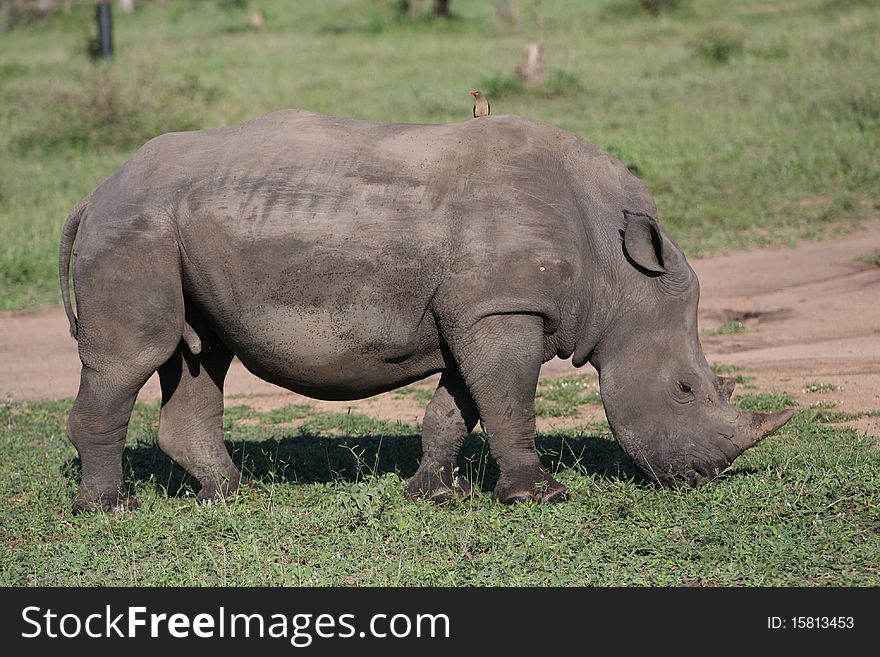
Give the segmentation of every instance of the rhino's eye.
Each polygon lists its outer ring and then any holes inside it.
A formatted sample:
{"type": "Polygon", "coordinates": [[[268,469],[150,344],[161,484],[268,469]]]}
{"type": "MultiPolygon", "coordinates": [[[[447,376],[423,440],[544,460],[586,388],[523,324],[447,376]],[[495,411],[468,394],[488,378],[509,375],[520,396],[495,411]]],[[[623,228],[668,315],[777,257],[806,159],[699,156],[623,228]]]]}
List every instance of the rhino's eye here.
{"type": "Polygon", "coordinates": [[[696,396],[694,393],[694,389],[698,384],[693,381],[689,376],[683,376],[682,379],[673,379],[673,383],[668,389],[670,397],[676,402],[680,404],[688,404],[696,401],[696,396]]]}

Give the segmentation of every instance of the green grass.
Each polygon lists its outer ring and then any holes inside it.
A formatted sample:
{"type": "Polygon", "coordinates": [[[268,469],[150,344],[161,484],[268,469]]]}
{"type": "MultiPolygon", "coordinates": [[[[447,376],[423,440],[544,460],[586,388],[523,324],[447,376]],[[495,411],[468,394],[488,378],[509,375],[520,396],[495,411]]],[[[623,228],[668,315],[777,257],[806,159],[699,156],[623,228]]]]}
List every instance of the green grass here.
{"type": "Polygon", "coordinates": [[[517,96],[550,99],[556,98],[566,95],[580,95],[585,88],[575,75],[563,70],[555,70],[548,73],[543,84],[536,88],[530,88],[523,84],[515,74],[508,74],[498,73],[490,77],[482,79],[476,86],[497,105],[499,100],[517,96]]]}
{"type": "Polygon", "coordinates": [[[840,386],[830,383],[810,382],[804,386],[803,391],[805,393],[834,392],[843,390],[840,386]]]}
{"type": "Polygon", "coordinates": [[[426,407],[433,397],[435,393],[435,389],[416,385],[410,385],[394,391],[394,396],[399,399],[412,399],[421,406],[426,407]]]}
{"type": "MultiPolygon", "coordinates": [[[[248,28],[248,6],[174,0],[138,4],[134,15],[115,14],[116,57],[111,63],[93,63],[85,54],[94,26],[93,2],[80,2],[51,20],[2,32],[0,68],[0,309],[57,303],[56,252],[61,223],[74,205],[147,139],[168,130],[227,125],[280,108],[296,107],[368,119],[413,122],[447,122],[469,118],[472,98],[467,93],[483,81],[509,83],[534,26],[497,20],[491,1],[454,2],[455,21],[400,21],[389,2],[330,0],[323,2],[254,1],[267,18],[264,31],[248,28]]],[[[607,149],[647,182],[658,204],[661,221],[691,255],[824,233],[875,212],[880,178],[880,62],[876,49],[880,6],[864,2],[721,0],[640,3],[635,0],[545,0],[540,6],[549,87],[535,92],[501,93],[492,111],[535,117],[586,137],[607,149]]]]}
{"type": "Polygon", "coordinates": [[[865,256],[859,259],[866,264],[880,266],[880,248],[871,255],[865,256]]]}
{"type": "Polygon", "coordinates": [[[817,401],[810,404],[810,408],[816,409],[825,410],[833,409],[840,405],[840,401],[823,399],[818,401],[817,401]]]}
{"type": "Polygon", "coordinates": [[[814,412],[813,416],[816,421],[829,424],[837,424],[847,422],[858,419],[862,415],[855,413],[851,413],[827,410],[821,407],[814,406],[813,408],[819,408],[814,412]]]}
{"type": "Polygon", "coordinates": [[[537,417],[569,417],[578,415],[580,405],[592,405],[601,406],[602,402],[595,376],[570,376],[542,379],[538,383],[535,408],[537,417]]]}
{"type": "Polygon", "coordinates": [[[733,401],[738,406],[744,410],[751,412],[769,412],[781,410],[797,406],[798,402],[794,397],[787,393],[745,393],[736,395],[733,401]]]}
{"type": "Polygon", "coordinates": [[[739,320],[728,320],[718,327],[701,331],[701,335],[706,336],[726,335],[735,334],[746,332],[747,328],[743,322],[739,320]]]}
{"type": "MultiPolygon", "coordinates": [[[[598,385],[594,377],[586,376],[567,376],[539,380],[536,396],[536,417],[571,417],[579,415],[579,408],[584,405],[601,405],[602,401],[598,391],[598,385]]],[[[428,405],[436,390],[422,386],[411,385],[394,391],[394,396],[399,399],[412,399],[423,407],[428,405]]]]}
{"type": "MultiPolygon", "coordinates": [[[[696,580],[716,585],[880,585],[880,454],[873,439],[819,420],[812,411],[799,411],[783,433],[747,453],[717,481],[694,490],[668,490],[648,484],[634,469],[602,425],[539,436],[538,446],[544,462],[572,491],[572,500],[561,504],[505,507],[492,501],[489,492],[497,475],[483,438],[474,434],[466,444],[460,471],[482,485],[475,497],[439,508],[403,498],[404,480],[414,472],[420,453],[416,427],[378,421],[358,415],[313,415],[289,408],[279,415],[232,410],[226,437],[237,464],[268,486],[269,495],[248,494],[207,506],[195,505],[191,481],[155,446],[157,405],[136,406],[125,456],[126,474],[142,505],[132,513],[73,516],[69,508],[79,465],[64,430],[69,402],[0,405],[0,585],[678,585],[696,580]],[[276,426],[281,416],[315,423],[287,429],[276,426]]],[[[768,409],[789,405],[785,397],[752,395],[747,406],[768,409]]]]}
{"type": "Polygon", "coordinates": [[[755,388],[755,377],[742,374],[737,374],[737,366],[730,363],[712,363],[710,366],[715,374],[719,374],[728,379],[732,379],[741,389],[752,390],[755,388]]]}
{"type": "Polygon", "coordinates": [[[727,378],[733,379],[735,383],[739,385],[744,389],[753,389],[756,387],[755,382],[755,377],[736,373],[738,366],[728,363],[714,363],[710,365],[712,371],[727,378]]]}

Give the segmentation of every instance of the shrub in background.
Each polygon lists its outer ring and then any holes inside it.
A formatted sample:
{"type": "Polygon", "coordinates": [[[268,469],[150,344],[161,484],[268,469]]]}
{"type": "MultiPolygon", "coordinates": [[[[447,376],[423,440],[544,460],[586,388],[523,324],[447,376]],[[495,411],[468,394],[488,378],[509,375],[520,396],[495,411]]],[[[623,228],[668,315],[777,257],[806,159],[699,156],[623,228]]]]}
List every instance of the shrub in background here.
{"type": "Polygon", "coordinates": [[[638,3],[645,12],[654,15],[658,15],[662,12],[668,12],[677,9],[681,4],[681,0],[638,0],[638,3]]]}
{"type": "Polygon", "coordinates": [[[744,43],[744,35],[741,29],[727,26],[717,25],[708,28],[699,33],[695,46],[697,53],[705,59],[714,63],[725,63],[743,51],[744,43]]]}
{"type": "Polygon", "coordinates": [[[482,80],[476,87],[483,91],[491,101],[497,98],[521,95],[526,96],[530,95],[542,98],[551,98],[577,94],[583,92],[583,86],[578,76],[565,70],[555,69],[547,74],[545,82],[537,87],[528,87],[515,75],[497,74],[482,80]]]}
{"type": "Polygon", "coordinates": [[[160,79],[146,73],[129,79],[110,66],[100,66],[88,72],[76,86],[64,89],[38,89],[25,102],[31,117],[31,128],[16,141],[22,151],[100,148],[129,149],[140,145],[151,138],[167,132],[197,129],[203,122],[203,107],[217,99],[218,89],[204,86],[194,74],[177,80],[160,79]]]}

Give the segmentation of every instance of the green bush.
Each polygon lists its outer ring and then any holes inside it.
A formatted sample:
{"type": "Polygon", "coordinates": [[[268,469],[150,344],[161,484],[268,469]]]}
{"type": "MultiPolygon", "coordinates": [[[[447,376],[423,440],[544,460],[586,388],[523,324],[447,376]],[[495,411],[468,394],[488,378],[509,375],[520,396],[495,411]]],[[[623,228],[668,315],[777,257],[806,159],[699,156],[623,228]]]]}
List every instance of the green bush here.
{"type": "Polygon", "coordinates": [[[880,266],[880,248],[871,255],[865,256],[859,259],[866,264],[880,266]]]}
{"type": "Polygon", "coordinates": [[[740,29],[726,26],[716,25],[703,30],[698,36],[695,46],[697,53],[706,60],[720,64],[725,63],[743,51],[744,43],[744,35],[740,29]]]}
{"type": "Polygon", "coordinates": [[[516,75],[497,74],[491,77],[485,78],[479,83],[478,87],[491,101],[500,97],[531,96],[548,99],[557,97],[574,95],[582,92],[584,88],[579,78],[575,75],[567,71],[556,69],[548,74],[543,84],[535,88],[529,87],[522,83],[516,75]]]}
{"type": "Polygon", "coordinates": [[[681,0],[638,0],[638,3],[645,12],[654,15],[658,15],[663,12],[668,12],[677,9],[681,4],[681,0]]]}
{"type": "Polygon", "coordinates": [[[3,23],[6,29],[12,29],[46,21],[51,15],[51,7],[45,5],[34,0],[8,0],[4,2],[0,2],[0,10],[3,14],[3,23]]]}
{"type": "Polygon", "coordinates": [[[526,93],[526,88],[518,78],[514,75],[507,75],[499,73],[481,80],[477,86],[490,100],[499,99],[497,98],[520,95],[526,93]]]}
{"type": "Polygon", "coordinates": [[[217,0],[217,3],[220,8],[226,11],[233,11],[245,9],[249,6],[249,0],[217,0]]]}
{"type": "Polygon", "coordinates": [[[564,70],[557,69],[550,72],[543,86],[539,91],[539,95],[546,98],[550,98],[558,96],[573,95],[582,92],[584,88],[578,76],[564,70]]]}
{"type": "Polygon", "coordinates": [[[197,76],[191,75],[178,80],[161,80],[145,74],[129,79],[110,66],[98,66],[74,87],[65,89],[38,90],[25,101],[31,120],[31,129],[19,137],[17,145],[23,151],[50,151],[68,149],[110,148],[127,149],[138,146],[153,137],[167,132],[197,129],[202,125],[203,106],[212,102],[218,95],[218,90],[201,84],[197,76]]]}

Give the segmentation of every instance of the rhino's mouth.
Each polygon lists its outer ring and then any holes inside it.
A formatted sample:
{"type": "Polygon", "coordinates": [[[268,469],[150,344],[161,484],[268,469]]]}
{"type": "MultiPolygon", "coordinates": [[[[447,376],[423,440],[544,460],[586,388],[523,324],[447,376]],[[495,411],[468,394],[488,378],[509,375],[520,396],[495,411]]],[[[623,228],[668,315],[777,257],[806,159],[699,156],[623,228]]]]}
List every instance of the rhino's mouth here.
{"type": "Polygon", "coordinates": [[[739,413],[737,432],[713,432],[701,438],[680,439],[656,436],[639,439],[628,432],[623,432],[617,437],[625,453],[648,478],[659,484],[675,487],[695,487],[716,479],[744,452],[777,430],[792,417],[794,410],[786,410],[773,413],[739,413]]]}
{"type": "Polygon", "coordinates": [[[674,468],[654,463],[647,463],[643,466],[640,462],[636,464],[646,477],[658,484],[675,488],[682,487],[697,487],[715,479],[729,467],[730,463],[722,462],[711,465],[699,462],[695,462],[685,466],[678,466],[674,468]]]}
{"type": "Polygon", "coordinates": [[[708,464],[701,462],[694,462],[688,467],[677,471],[667,470],[660,476],[654,476],[654,473],[661,472],[656,468],[652,468],[646,475],[657,483],[672,487],[697,487],[716,479],[730,466],[730,462],[722,460],[714,464],[708,464]]]}

